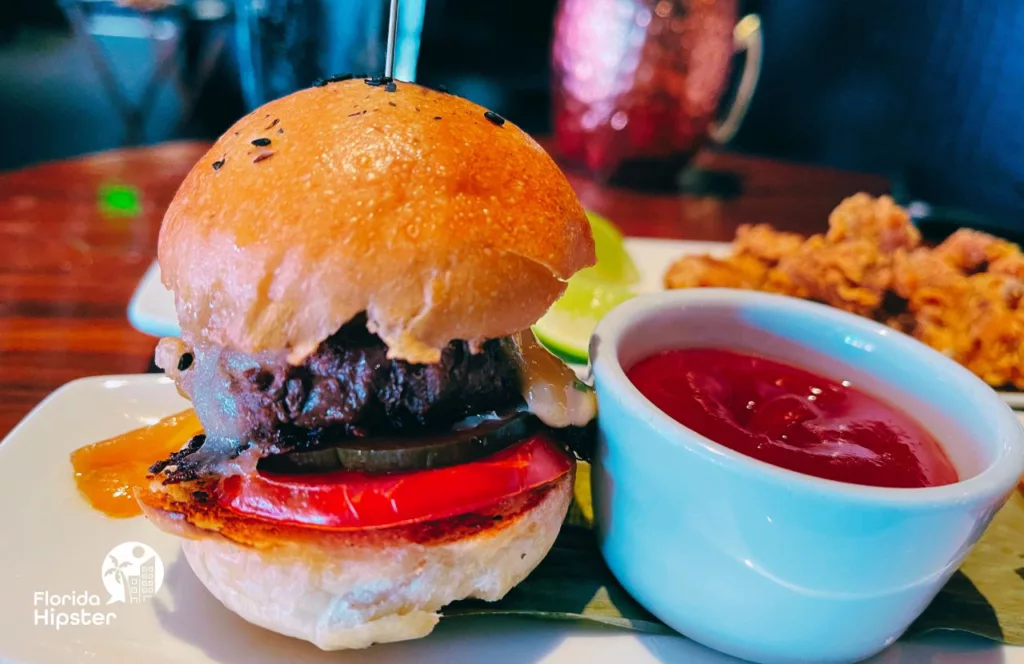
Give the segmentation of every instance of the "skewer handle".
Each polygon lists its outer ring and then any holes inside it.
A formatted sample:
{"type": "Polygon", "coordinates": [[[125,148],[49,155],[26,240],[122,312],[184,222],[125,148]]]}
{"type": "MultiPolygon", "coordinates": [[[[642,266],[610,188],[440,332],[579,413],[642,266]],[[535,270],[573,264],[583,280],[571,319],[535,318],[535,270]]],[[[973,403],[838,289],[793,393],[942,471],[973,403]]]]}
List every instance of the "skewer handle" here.
{"type": "Polygon", "coordinates": [[[385,76],[389,79],[393,77],[394,69],[394,61],[396,42],[398,8],[399,0],[390,0],[390,8],[388,34],[385,68],[385,76]]]}

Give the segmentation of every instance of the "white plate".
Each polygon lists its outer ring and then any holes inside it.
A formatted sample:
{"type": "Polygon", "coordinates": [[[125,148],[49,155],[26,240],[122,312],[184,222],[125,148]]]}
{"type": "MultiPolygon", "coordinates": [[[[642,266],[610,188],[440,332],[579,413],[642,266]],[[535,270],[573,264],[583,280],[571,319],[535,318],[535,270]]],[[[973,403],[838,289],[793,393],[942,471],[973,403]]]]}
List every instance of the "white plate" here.
{"type": "MultiPolygon", "coordinates": [[[[63,664],[75,662],[167,662],[214,663],[329,662],[337,664],[408,662],[568,663],[573,662],[678,662],[715,663],[735,661],[680,637],[643,635],[586,625],[490,617],[445,619],[432,636],[418,641],[378,646],[359,652],[323,653],[307,643],[282,637],[249,625],[223,608],[196,580],[180,553],[176,539],[151,527],[143,518],[113,521],[90,509],[77,494],[67,458],[78,447],[150,422],[187,406],[167,378],[149,375],[86,378],[66,385],[42,402],[0,445],[0,645],[0,662],[63,664]],[[34,624],[34,593],[48,591],[51,595],[91,593],[107,600],[100,569],[109,550],[126,541],[150,545],[162,559],[166,570],[163,585],[148,602],[128,605],[121,603],[88,609],[116,614],[110,625],[54,628],[34,624]]],[[[937,661],[951,664],[991,660],[1024,664],[1024,648],[1007,647],[967,635],[947,634],[899,642],[876,660],[883,663],[937,661]]]]}
{"type": "Polygon", "coordinates": [[[131,325],[140,331],[158,337],[179,336],[180,332],[172,293],[162,285],[159,264],[154,262],[147,270],[134,293],[128,307],[128,318],[131,325]]]}
{"type": "MultiPolygon", "coordinates": [[[[646,292],[662,290],[662,278],[670,264],[680,256],[687,254],[704,253],[727,255],[731,247],[728,243],[636,238],[626,238],[626,247],[641,273],[640,289],[646,292]]],[[[153,264],[148,270],[137,288],[129,305],[128,316],[131,323],[138,330],[156,336],[178,336],[179,332],[172,294],[161,284],[158,265],[153,264]]],[[[1024,409],[1024,393],[1000,392],[1001,397],[1013,408],[1024,409]]]]}

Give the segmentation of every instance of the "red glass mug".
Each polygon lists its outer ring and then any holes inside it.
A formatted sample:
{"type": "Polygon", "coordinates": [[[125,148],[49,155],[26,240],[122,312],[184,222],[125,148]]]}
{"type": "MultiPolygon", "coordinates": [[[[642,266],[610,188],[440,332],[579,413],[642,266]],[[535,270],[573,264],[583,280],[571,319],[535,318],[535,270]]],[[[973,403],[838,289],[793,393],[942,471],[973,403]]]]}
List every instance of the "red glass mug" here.
{"type": "Polygon", "coordinates": [[[758,80],[763,49],[759,18],[752,14],[737,22],[737,0],[561,0],[555,21],[552,61],[555,144],[559,158],[568,166],[583,170],[600,180],[633,186],[662,188],[675,185],[685,165],[707,140],[724,145],[734,136],[743,119],[758,80]],[[716,121],[734,53],[745,52],[744,67],[735,98],[722,120],[716,121]]]}

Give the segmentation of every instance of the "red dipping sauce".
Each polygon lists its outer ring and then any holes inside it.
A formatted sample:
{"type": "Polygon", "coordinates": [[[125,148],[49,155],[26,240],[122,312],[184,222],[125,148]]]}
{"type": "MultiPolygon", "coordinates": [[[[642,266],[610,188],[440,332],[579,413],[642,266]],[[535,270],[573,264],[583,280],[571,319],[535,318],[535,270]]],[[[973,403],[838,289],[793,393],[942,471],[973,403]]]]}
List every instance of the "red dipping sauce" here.
{"type": "Polygon", "coordinates": [[[727,350],[708,348],[690,348],[668,351],[643,359],[626,372],[637,389],[670,417],[707,438],[736,451],[776,466],[825,479],[869,486],[915,488],[949,484],[959,481],[957,472],[939,443],[916,421],[897,408],[855,388],[848,381],[837,382],[770,359],[727,350]]]}

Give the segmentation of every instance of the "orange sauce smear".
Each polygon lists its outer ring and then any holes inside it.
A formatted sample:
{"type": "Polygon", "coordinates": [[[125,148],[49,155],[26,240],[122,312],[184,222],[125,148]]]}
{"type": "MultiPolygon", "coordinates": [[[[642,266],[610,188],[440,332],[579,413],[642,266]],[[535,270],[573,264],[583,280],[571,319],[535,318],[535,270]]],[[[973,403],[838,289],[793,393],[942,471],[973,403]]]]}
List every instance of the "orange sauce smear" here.
{"type": "Polygon", "coordinates": [[[135,497],[134,488],[146,484],[151,465],[183,447],[191,438],[203,430],[194,411],[190,409],[165,418],[152,425],[131,431],[100,442],[83,447],[73,452],[70,457],[78,489],[93,508],[111,517],[126,518],[142,514],[135,497]]]}

